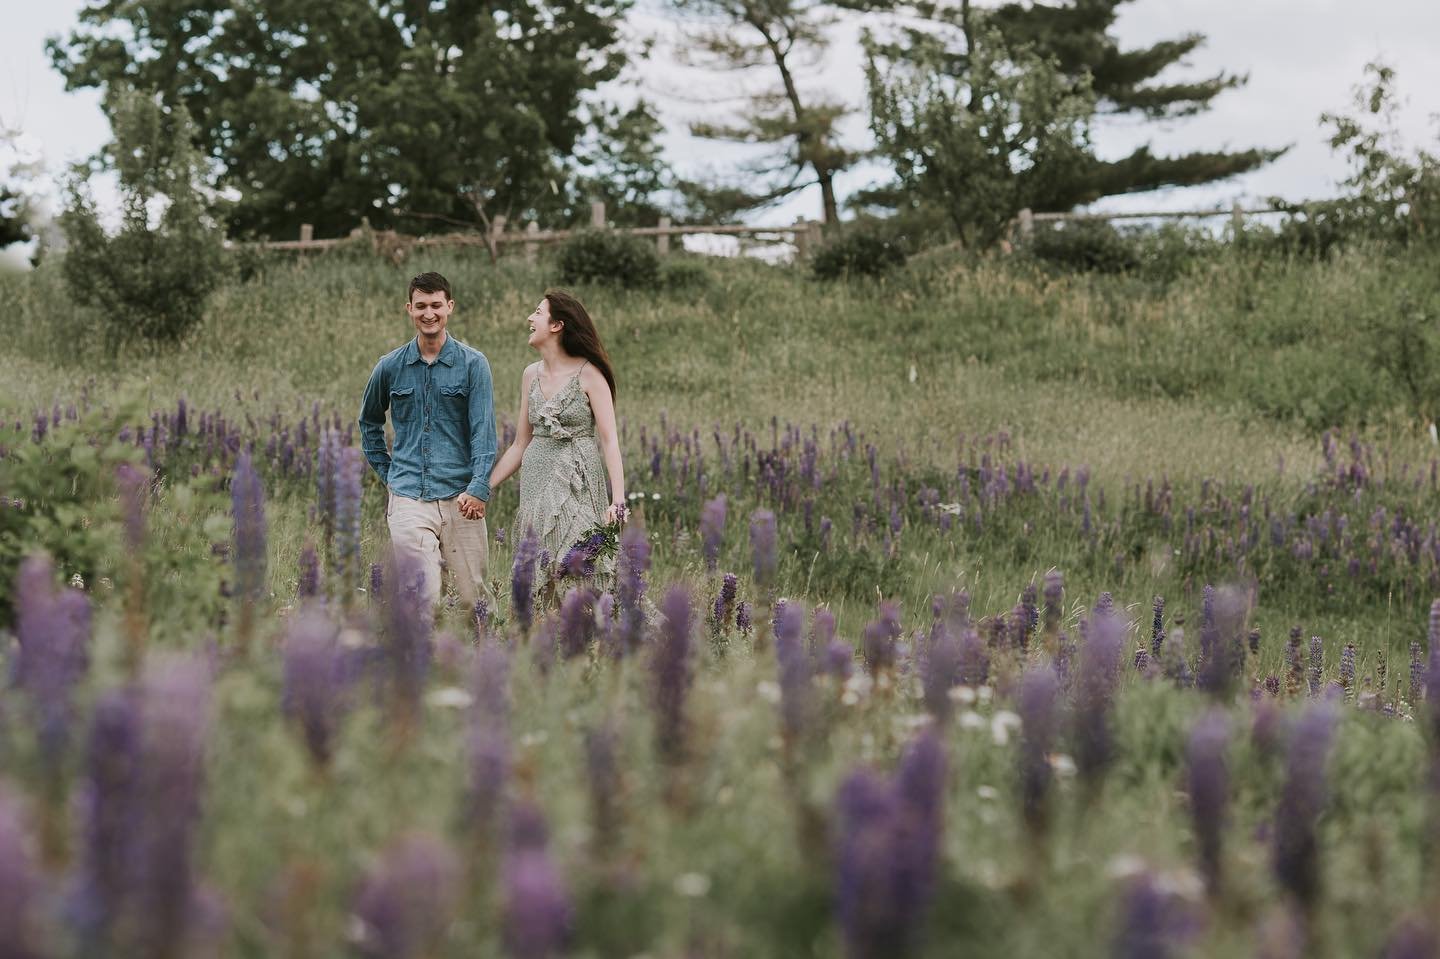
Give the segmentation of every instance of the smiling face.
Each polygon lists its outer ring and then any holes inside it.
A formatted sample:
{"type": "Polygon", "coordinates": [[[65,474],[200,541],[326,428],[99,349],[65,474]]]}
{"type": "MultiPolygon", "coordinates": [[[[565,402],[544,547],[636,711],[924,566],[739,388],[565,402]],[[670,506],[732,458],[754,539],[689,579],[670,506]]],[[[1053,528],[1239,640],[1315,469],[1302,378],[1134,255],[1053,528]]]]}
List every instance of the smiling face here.
{"type": "Polygon", "coordinates": [[[421,339],[434,340],[441,338],[445,332],[449,316],[454,308],[454,301],[449,299],[443,291],[428,292],[415,288],[406,309],[421,339]]]}
{"type": "Polygon", "coordinates": [[[532,348],[539,349],[546,343],[555,338],[559,337],[563,328],[563,324],[551,319],[550,306],[548,299],[542,298],[537,307],[526,320],[529,333],[527,342],[532,348]]]}

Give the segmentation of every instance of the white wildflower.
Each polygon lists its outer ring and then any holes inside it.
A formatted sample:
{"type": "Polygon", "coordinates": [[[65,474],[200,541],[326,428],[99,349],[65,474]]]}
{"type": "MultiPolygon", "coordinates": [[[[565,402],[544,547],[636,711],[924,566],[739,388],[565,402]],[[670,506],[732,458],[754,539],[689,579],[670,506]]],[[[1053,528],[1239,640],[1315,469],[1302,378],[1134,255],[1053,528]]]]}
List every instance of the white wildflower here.
{"type": "Polygon", "coordinates": [[[757,683],[756,689],[758,696],[768,702],[774,704],[780,702],[781,698],[781,690],[779,685],[775,681],[769,680],[762,680],[757,683]]]}
{"type": "Polygon", "coordinates": [[[691,872],[680,875],[676,878],[673,885],[676,893],[685,897],[696,898],[707,895],[711,887],[711,881],[708,876],[700,873],[691,872]]]}
{"type": "Polygon", "coordinates": [[[972,687],[964,685],[959,685],[951,687],[947,694],[949,699],[954,702],[967,705],[975,703],[976,698],[975,691],[972,687]]]}
{"type": "Polygon", "coordinates": [[[469,692],[462,688],[451,686],[434,689],[426,695],[426,702],[433,707],[462,709],[471,705],[473,698],[469,692]]]}

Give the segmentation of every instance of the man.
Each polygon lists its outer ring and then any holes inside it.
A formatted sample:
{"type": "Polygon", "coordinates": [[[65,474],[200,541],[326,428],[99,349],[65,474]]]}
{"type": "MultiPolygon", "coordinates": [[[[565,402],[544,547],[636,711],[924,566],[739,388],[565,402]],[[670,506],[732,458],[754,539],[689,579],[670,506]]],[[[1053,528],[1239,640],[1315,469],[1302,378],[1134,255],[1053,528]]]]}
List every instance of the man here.
{"type": "Polygon", "coordinates": [[[432,605],[441,595],[441,556],[453,573],[461,599],[469,606],[490,595],[486,580],[488,548],[485,514],[490,495],[489,478],[497,449],[491,371],[485,355],[448,335],[446,327],[455,306],[448,281],[438,273],[426,272],[410,281],[406,308],[417,334],[412,340],[378,360],[365,389],[359,418],[364,454],[389,491],[386,515],[398,567],[422,572],[422,597],[432,605]],[[393,451],[387,450],[384,427],[388,409],[394,432],[393,451]]]}

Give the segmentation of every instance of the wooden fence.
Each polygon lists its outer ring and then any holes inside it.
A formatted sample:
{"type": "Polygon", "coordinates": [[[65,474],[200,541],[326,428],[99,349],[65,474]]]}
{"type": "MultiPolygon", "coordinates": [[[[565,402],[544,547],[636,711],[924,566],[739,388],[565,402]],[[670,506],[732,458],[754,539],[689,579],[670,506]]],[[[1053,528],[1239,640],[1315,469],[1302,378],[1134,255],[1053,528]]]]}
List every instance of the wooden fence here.
{"type": "MultiPolygon", "coordinates": [[[[502,246],[520,246],[526,260],[534,260],[541,245],[563,241],[580,231],[567,229],[543,230],[533,220],[521,231],[508,230],[506,216],[495,216],[488,232],[467,232],[415,237],[405,236],[389,231],[375,231],[371,234],[380,246],[387,242],[408,247],[484,247],[496,256],[502,246]]],[[[821,224],[800,218],[792,225],[760,226],[737,224],[709,225],[673,225],[669,217],[661,217],[656,227],[621,228],[616,231],[636,236],[654,238],[658,252],[663,255],[670,253],[671,237],[690,235],[719,235],[788,237],[795,247],[799,258],[803,258],[821,242],[821,224]]],[[[299,240],[259,242],[253,246],[268,250],[317,251],[352,242],[366,234],[364,227],[353,230],[348,238],[314,239],[312,225],[302,223],[299,240]]],[[[592,204],[590,230],[607,228],[605,204],[597,202],[592,204]]]]}
{"type": "MultiPolygon", "coordinates": [[[[450,233],[431,236],[406,236],[390,231],[368,231],[377,250],[402,250],[412,247],[485,247],[492,257],[498,256],[501,248],[519,246],[526,261],[534,261],[541,245],[562,241],[576,234],[576,230],[542,230],[536,222],[529,222],[523,231],[508,230],[505,216],[496,216],[487,232],[450,233]]],[[[654,239],[661,256],[670,253],[671,238],[692,235],[721,235],[788,238],[796,250],[796,261],[802,261],[824,241],[821,223],[801,218],[791,225],[761,226],[734,224],[712,225],[673,225],[669,217],[661,217],[656,227],[617,228],[617,232],[654,239]]],[[[1249,216],[1286,212],[1275,207],[1245,208],[1237,202],[1228,209],[1103,212],[1034,212],[1024,208],[1012,222],[1011,236],[1023,243],[1033,236],[1036,223],[1068,221],[1202,218],[1229,215],[1237,232],[1249,216]]],[[[298,240],[261,242],[253,245],[266,250],[317,251],[352,242],[368,233],[366,228],[357,228],[346,238],[314,239],[312,225],[303,224],[298,240]]],[[[605,204],[598,202],[592,204],[590,230],[607,228],[605,204]]]]}

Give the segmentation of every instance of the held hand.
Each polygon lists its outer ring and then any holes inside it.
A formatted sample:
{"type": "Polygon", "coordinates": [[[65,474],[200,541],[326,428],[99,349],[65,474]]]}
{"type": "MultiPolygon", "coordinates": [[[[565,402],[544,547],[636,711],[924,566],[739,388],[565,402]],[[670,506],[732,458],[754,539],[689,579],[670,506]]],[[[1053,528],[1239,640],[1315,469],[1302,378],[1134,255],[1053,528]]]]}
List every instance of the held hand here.
{"type": "Polygon", "coordinates": [[[628,515],[629,511],[627,507],[623,504],[613,504],[607,508],[603,518],[603,525],[609,525],[617,523],[623,524],[628,515]]]}
{"type": "Polygon", "coordinates": [[[466,519],[477,520],[484,519],[486,512],[487,503],[467,493],[460,493],[457,503],[460,512],[466,519]]]}

